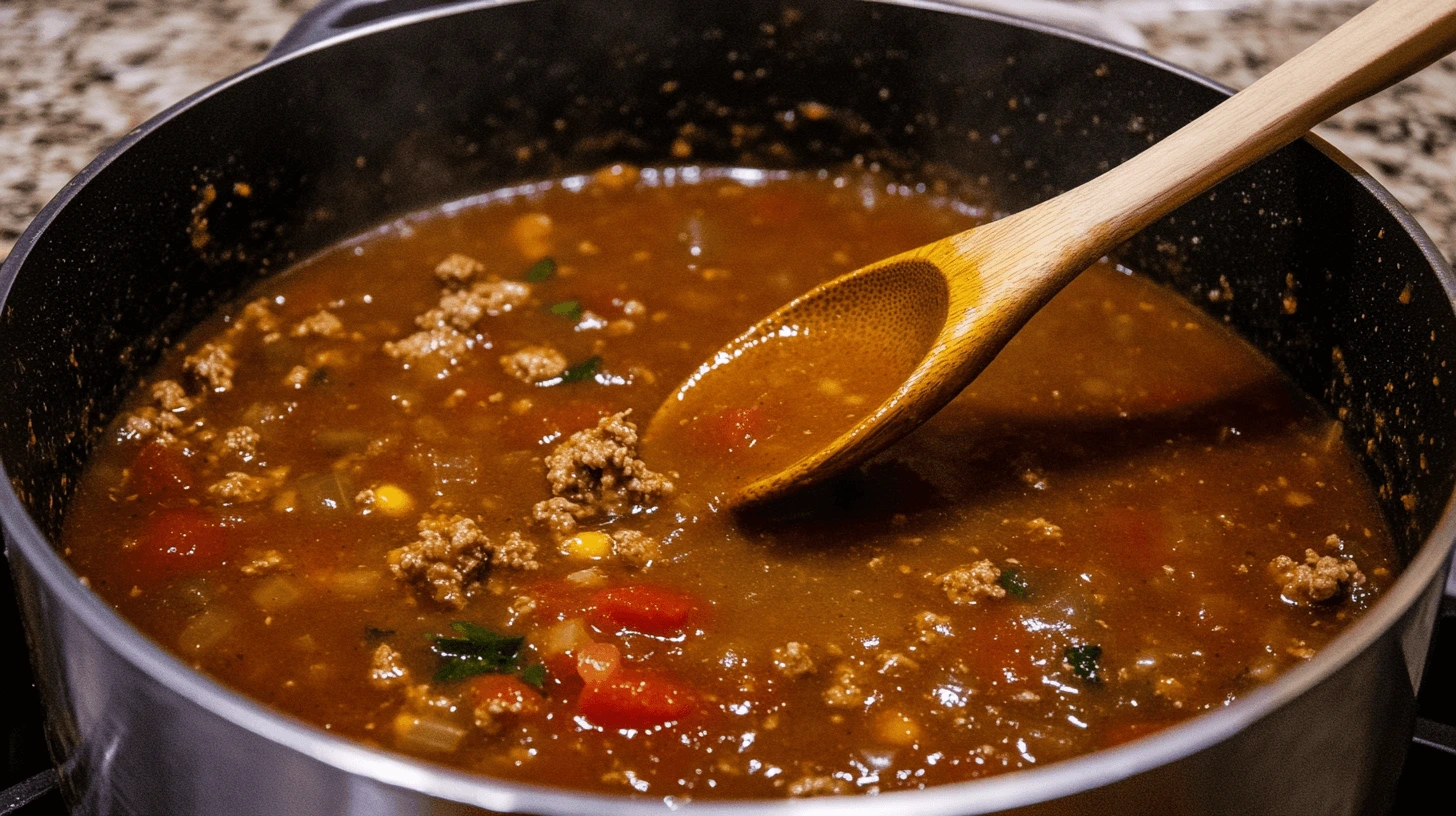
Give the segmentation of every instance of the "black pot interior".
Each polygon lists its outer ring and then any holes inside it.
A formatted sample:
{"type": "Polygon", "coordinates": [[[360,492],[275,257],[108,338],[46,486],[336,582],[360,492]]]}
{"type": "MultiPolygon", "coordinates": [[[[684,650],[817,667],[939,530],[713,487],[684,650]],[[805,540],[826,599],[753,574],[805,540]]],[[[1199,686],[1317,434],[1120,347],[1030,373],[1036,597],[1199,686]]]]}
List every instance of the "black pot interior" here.
{"type": "MultiPolygon", "coordinates": [[[[684,0],[535,0],[420,22],[333,45],[258,73],[180,111],[96,171],[28,248],[24,240],[7,267],[17,275],[0,318],[0,363],[11,394],[0,405],[0,453],[15,489],[44,531],[56,536],[72,487],[100,430],[164,346],[249,283],[329,244],[411,210],[526,180],[589,171],[610,162],[811,167],[875,164],[901,183],[942,185],[951,193],[1013,211],[1049,197],[1121,162],[1222,99],[1221,94],[1194,81],[1103,48],[993,21],[928,9],[838,0],[695,2],[684,0]],[[822,120],[792,114],[805,102],[831,110],[822,120]]],[[[1121,255],[1129,265],[1165,282],[1238,330],[1345,423],[1348,443],[1362,455],[1407,558],[1433,528],[1453,487],[1453,373],[1441,351],[1456,334],[1444,273],[1383,202],[1314,146],[1300,143],[1232,179],[1135,238],[1121,255]]]]}

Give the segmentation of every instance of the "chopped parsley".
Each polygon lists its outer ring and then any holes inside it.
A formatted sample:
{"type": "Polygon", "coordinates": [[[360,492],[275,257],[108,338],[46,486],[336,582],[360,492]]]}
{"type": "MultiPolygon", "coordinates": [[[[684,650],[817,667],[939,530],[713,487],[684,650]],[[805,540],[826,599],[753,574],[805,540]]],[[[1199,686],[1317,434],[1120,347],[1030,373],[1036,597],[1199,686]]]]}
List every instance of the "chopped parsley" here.
{"type": "Polygon", "coordinates": [[[1019,568],[1013,567],[1002,570],[997,582],[1012,598],[1023,599],[1030,597],[1029,585],[1019,568]]]}
{"type": "Polygon", "coordinates": [[[601,361],[600,356],[594,356],[568,368],[560,377],[561,382],[574,382],[589,379],[596,373],[601,361]]]}
{"type": "Polygon", "coordinates": [[[526,281],[533,283],[539,283],[547,280],[551,278],[555,275],[557,268],[556,262],[551,257],[544,257],[527,269],[524,276],[526,281]]]}
{"type": "Polygon", "coordinates": [[[1100,684],[1102,679],[1101,674],[1100,660],[1102,653],[1101,645],[1089,644],[1067,647],[1064,654],[1064,660],[1075,675],[1094,684],[1100,684]]]}
{"type": "Polygon", "coordinates": [[[543,690],[547,675],[546,668],[543,664],[533,664],[523,669],[520,673],[520,679],[527,684],[539,690],[543,690]]]}
{"type": "Polygon", "coordinates": [[[582,317],[583,312],[579,301],[573,300],[553,304],[548,308],[552,314],[564,317],[577,322],[582,317]]]}
{"type": "Polygon", "coordinates": [[[488,673],[512,673],[518,670],[519,651],[525,637],[503,635],[469,622],[454,621],[450,627],[462,637],[435,636],[430,647],[442,661],[434,677],[435,681],[453,681],[488,673]]]}

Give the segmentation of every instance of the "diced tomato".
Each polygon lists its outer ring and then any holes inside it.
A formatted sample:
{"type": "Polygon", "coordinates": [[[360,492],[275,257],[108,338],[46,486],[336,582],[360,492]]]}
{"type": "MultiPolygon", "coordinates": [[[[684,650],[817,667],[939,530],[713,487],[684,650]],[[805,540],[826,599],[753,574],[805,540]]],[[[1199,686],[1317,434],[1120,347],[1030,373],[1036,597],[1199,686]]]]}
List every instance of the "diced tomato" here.
{"type": "Polygon", "coordinates": [[[602,681],[618,671],[621,666],[620,650],[614,645],[609,643],[592,643],[577,650],[576,671],[585,683],[593,683],[602,681]]]}
{"type": "Polygon", "coordinates": [[[748,448],[768,430],[763,409],[757,405],[745,408],[731,408],[699,418],[691,427],[691,432],[696,435],[700,448],[715,454],[730,453],[748,448]]]}
{"type": "Polygon", "coordinates": [[[1102,540],[1102,550],[1115,566],[1126,574],[1147,578],[1159,573],[1164,565],[1172,562],[1171,544],[1162,516],[1154,511],[1130,509],[1118,509],[1104,512],[1097,522],[1097,530],[1102,540]]]}
{"type": "Polygon", "coordinates": [[[128,553],[141,578],[161,580],[188,574],[220,565],[233,553],[236,543],[233,533],[218,516],[206,510],[190,507],[159,510],[148,518],[136,538],[137,546],[128,553]]]}
{"type": "Polygon", "coordinates": [[[535,607],[532,614],[534,620],[544,621],[554,619],[561,619],[580,615],[589,605],[589,595],[587,591],[564,580],[556,579],[539,581],[527,587],[522,593],[535,601],[535,607]]]}
{"type": "Polygon", "coordinates": [[[489,703],[499,703],[504,710],[526,716],[535,714],[542,710],[542,694],[514,676],[501,674],[484,674],[471,679],[468,686],[468,692],[474,705],[479,706],[489,703]]]}
{"type": "Polygon", "coordinates": [[[143,446],[134,458],[130,468],[130,487],[140,495],[149,498],[159,498],[171,495],[177,495],[189,489],[196,479],[193,470],[183,453],[175,447],[153,441],[143,446]]]}
{"type": "Polygon", "coordinates": [[[643,584],[603,589],[592,596],[588,620],[600,630],[612,632],[625,629],[649,635],[666,636],[678,634],[684,629],[697,605],[696,599],[689,595],[657,586],[643,584]]]}
{"type": "Polygon", "coordinates": [[[621,668],[605,679],[585,685],[578,702],[579,713],[595,725],[612,729],[644,729],[680,720],[692,713],[695,707],[694,695],[678,682],[664,674],[648,670],[621,668]]]}

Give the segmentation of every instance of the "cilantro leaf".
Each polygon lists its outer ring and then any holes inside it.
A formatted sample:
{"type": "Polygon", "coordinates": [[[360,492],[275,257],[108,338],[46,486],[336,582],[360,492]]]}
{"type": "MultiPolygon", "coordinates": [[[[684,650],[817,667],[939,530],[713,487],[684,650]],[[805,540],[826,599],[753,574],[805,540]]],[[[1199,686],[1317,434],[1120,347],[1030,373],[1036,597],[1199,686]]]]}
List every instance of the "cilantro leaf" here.
{"type": "Polygon", "coordinates": [[[564,317],[574,321],[580,320],[583,314],[580,302],[575,300],[571,300],[554,304],[548,308],[552,314],[564,317]]]}
{"type": "Polygon", "coordinates": [[[520,679],[527,684],[539,690],[544,690],[544,686],[547,676],[547,671],[544,664],[534,664],[527,667],[520,672],[520,679]]]}
{"type": "Polygon", "coordinates": [[[488,673],[508,673],[516,671],[518,654],[525,637],[503,635],[469,622],[457,621],[451,623],[451,628],[463,637],[435,636],[430,647],[442,661],[434,677],[435,681],[452,681],[488,673]]]}
{"type": "Polygon", "coordinates": [[[1101,674],[1100,660],[1102,653],[1101,645],[1091,644],[1069,647],[1065,650],[1064,657],[1065,661],[1075,675],[1095,684],[1100,684],[1102,679],[1101,674]]]}
{"type": "Polygon", "coordinates": [[[555,275],[557,268],[556,262],[551,257],[544,257],[527,269],[524,276],[526,281],[534,283],[539,283],[547,280],[555,275]]]}
{"type": "Polygon", "coordinates": [[[1002,570],[997,582],[1011,597],[1018,599],[1025,599],[1030,595],[1029,585],[1019,568],[1013,567],[1002,570]]]}

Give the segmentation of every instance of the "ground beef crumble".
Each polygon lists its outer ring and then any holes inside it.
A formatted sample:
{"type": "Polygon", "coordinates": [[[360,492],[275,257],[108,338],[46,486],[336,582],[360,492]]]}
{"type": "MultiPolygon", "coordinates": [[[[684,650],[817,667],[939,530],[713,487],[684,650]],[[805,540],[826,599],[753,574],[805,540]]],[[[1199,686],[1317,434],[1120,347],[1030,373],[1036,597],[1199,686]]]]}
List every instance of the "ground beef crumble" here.
{"type": "Polygon", "coordinates": [[[389,357],[411,361],[418,360],[432,354],[437,354],[446,359],[459,359],[470,349],[472,344],[470,338],[449,327],[438,327],[417,332],[397,341],[386,341],[383,345],[383,350],[389,357]]]}
{"type": "Polygon", "coordinates": [[[841,663],[833,669],[832,682],[823,693],[823,699],[828,706],[839,708],[853,708],[864,704],[867,695],[858,682],[858,673],[853,666],[847,663],[841,663]]]}
{"type": "Polygon", "coordinates": [[[205,390],[220,393],[231,390],[236,370],[236,365],[231,355],[231,347],[226,344],[207,343],[192,354],[185,357],[182,367],[194,385],[205,390]]]}
{"type": "Polygon", "coordinates": [[[451,327],[462,331],[472,329],[483,316],[497,316],[523,304],[530,298],[531,285],[515,281],[497,281],[478,282],[463,290],[448,292],[441,296],[437,307],[422,314],[416,318],[416,324],[424,330],[451,327]]]}
{"type": "Polygon", "coordinates": [[[639,570],[648,568],[660,555],[660,547],[657,539],[639,531],[627,529],[610,532],[615,554],[624,565],[639,570]]]}
{"type": "Polygon", "coordinates": [[[951,618],[927,610],[917,613],[913,619],[913,626],[920,642],[927,644],[937,643],[953,635],[952,622],[951,618]]]}
{"type": "Polygon", "coordinates": [[[539,696],[525,688],[512,688],[507,693],[494,696],[474,708],[473,715],[475,725],[487,734],[495,734],[500,732],[510,720],[539,711],[541,704],[539,696]]]}
{"type": "Polygon", "coordinates": [[[223,437],[220,446],[223,452],[234,454],[244,461],[251,461],[257,454],[257,445],[261,440],[261,436],[249,426],[244,425],[229,429],[223,437]]]}
{"type": "Polygon", "coordinates": [[[500,364],[507,375],[522,382],[532,384],[560,376],[569,367],[566,358],[558,351],[548,346],[531,346],[500,358],[500,364]]]}
{"type": "Polygon", "coordinates": [[[208,486],[206,490],[207,494],[225,504],[240,504],[256,502],[268,497],[287,476],[289,469],[281,466],[260,476],[238,471],[229,472],[220,480],[208,486]]]}
{"type": "Polygon", "coordinates": [[[408,668],[404,666],[401,655],[387,644],[380,644],[373,654],[369,674],[369,683],[377,688],[384,689],[407,684],[411,676],[408,668]]]}
{"type": "Polygon", "coordinates": [[[631,411],[625,411],[601,419],[595,427],[575,433],[546,457],[547,475],[553,498],[536,505],[532,513],[536,519],[545,522],[556,535],[570,535],[581,520],[598,516],[624,514],[633,504],[645,504],[671,494],[674,488],[670,481],[649,469],[636,455],[639,438],[636,425],[626,419],[631,411]]]}
{"type": "Polygon", "coordinates": [[[536,558],[538,547],[534,542],[523,538],[519,532],[514,531],[508,534],[505,542],[496,546],[492,552],[491,561],[492,565],[505,566],[517,569],[528,570],[538,569],[540,565],[536,558]]]}
{"type": "Polygon", "coordinates": [[[459,253],[452,253],[439,263],[434,270],[435,276],[442,284],[453,288],[457,288],[484,272],[485,267],[481,262],[469,256],[459,253]]]}
{"type": "Polygon", "coordinates": [[[790,642],[781,647],[775,647],[772,652],[774,665],[785,677],[796,678],[813,673],[815,669],[808,644],[797,642],[790,642]]]}
{"type": "Polygon", "coordinates": [[[1314,549],[1306,549],[1304,564],[1298,563],[1288,556],[1280,555],[1271,561],[1268,568],[1271,575],[1280,586],[1282,596],[1292,603],[1303,606],[1330,601],[1339,597],[1349,588],[1364,585],[1366,578],[1353,559],[1342,560],[1333,556],[1320,556],[1314,549]]]}
{"type": "Polygon", "coordinates": [[[292,336],[297,337],[319,336],[324,337],[334,337],[343,333],[343,323],[337,316],[326,310],[322,310],[298,322],[292,330],[292,336]]]}
{"type": "Polygon", "coordinates": [[[463,516],[427,515],[417,523],[418,538],[414,543],[389,551],[387,559],[390,570],[400,580],[425,585],[435,601],[457,609],[465,608],[467,593],[482,577],[491,556],[490,542],[474,520],[463,516]]]}
{"type": "Polygon", "coordinates": [[[149,391],[161,410],[176,413],[180,413],[193,409],[196,405],[196,401],[186,395],[185,389],[177,381],[168,379],[156,382],[149,391]]]}
{"type": "Polygon", "coordinates": [[[418,537],[415,542],[389,551],[387,561],[391,572],[400,580],[425,586],[435,601],[456,609],[464,609],[470,591],[482,581],[489,565],[531,570],[540,567],[536,560],[537,546],[516,533],[509,535],[503,544],[494,545],[473,519],[459,515],[432,514],[424,517],[417,523],[418,537]]]}
{"type": "Polygon", "coordinates": [[[1004,598],[1007,591],[997,583],[1002,571],[990,561],[984,559],[969,565],[962,565],[940,576],[937,580],[951,601],[958,604],[974,603],[978,598],[1004,598]]]}

